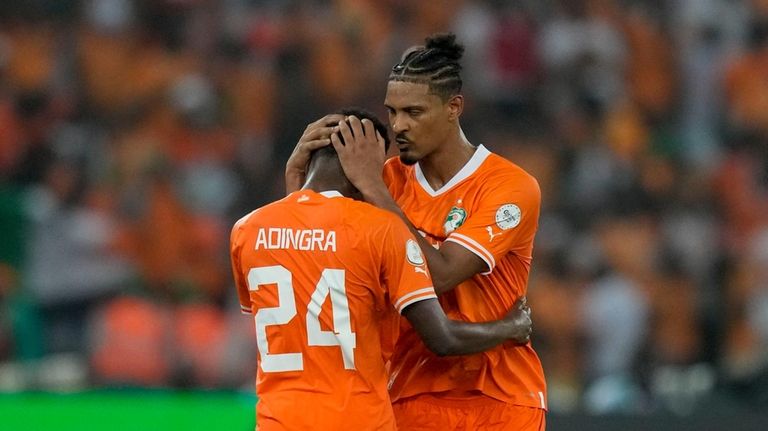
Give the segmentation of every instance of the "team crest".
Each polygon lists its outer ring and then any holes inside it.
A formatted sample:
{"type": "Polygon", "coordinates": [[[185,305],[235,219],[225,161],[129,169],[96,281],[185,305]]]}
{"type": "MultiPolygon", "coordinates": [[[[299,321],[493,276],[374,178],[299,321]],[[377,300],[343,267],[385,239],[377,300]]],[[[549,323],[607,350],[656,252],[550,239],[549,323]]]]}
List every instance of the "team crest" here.
{"type": "Polygon", "coordinates": [[[423,265],[425,262],[420,248],[418,244],[412,239],[408,239],[406,243],[406,256],[409,262],[414,265],[417,266],[423,265]]]}
{"type": "Polygon", "coordinates": [[[466,211],[462,208],[453,206],[449,212],[444,223],[444,230],[446,234],[449,234],[455,230],[463,224],[467,216],[466,211]]]}
{"type": "Polygon", "coordinates": [[[495,218],[496,224],[500,229],[505,230],[518,226],[521,220],[521,210],[516,204],[504,204],[496,211],[495,218]]]}

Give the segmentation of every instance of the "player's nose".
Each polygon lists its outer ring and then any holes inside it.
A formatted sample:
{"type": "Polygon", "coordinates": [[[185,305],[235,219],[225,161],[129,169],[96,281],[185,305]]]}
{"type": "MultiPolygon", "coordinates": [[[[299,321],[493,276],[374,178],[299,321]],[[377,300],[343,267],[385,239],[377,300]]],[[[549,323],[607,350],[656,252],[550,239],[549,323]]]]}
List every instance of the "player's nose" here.
{"type": "Polygon", "coordinates": [[[390,126],[392,130],[396,135],[407,130],[407,123],[398,115],[392,117],[390,126]]]}

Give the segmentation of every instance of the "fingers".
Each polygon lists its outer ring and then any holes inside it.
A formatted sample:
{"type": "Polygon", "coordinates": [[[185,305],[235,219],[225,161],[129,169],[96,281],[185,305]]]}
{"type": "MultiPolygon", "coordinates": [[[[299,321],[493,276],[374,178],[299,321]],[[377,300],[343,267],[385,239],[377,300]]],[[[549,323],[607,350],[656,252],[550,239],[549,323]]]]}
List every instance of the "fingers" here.
{"type": "Polygon", "coordinates": [[[341,155],[345,149],[345,145],[343,144],[342,143],[338,133],[335,133],[331,135],[330,139],[331,143],[338,154],[341,155]]]}
{"type": "Polygon", "coordinates": [[[364,136],[373,136],[366,134],[363,130],[363,126],[359,118],[353,115],[352,115],[347,118],[347,122],[349,125],[353,135],[356,137],[362,138],[364,136]]]}
{"type": "Polygon", "coordinates": [[[523,296],[520,300],[520,307],[522,311],[524,311],[529,318],[530,320],[531,313],[531,309],[528,303],[527,302],[527,297],[523,296]]]}
{"type": "Polygon", "coordinates": [[[330,135],[338,131],[338,123],[344,120],[344,115],[340,114],[331,114],[323,117],[307,126],[301,138],[300,143],[302,147],[306,146],[310,149],[315,149],[330,144],[330,135]]]}
{"type": "Polygon", "coordinates": [[[530,341],[532,334],[533,329],[532,322],[528,317],[527,326],[525,332],[522,338],[522,340],[523,344],[527,344],[530,341]]]}
{"type": "Polygon", "coordinates": [[[306,131],[312,128],[312,129],[320,127],[335,126],[346,117],[342,114],[329,114],[314,122],[309,124],[306,129],[306,131]]]}
{"type": "Polygon", "coordinates": [[[376,130],[374,125],[372,121],[368,119],[362,119],[363,132],[365,133],[365,136],[375,136],[376,141],[378,146],[382,153],[386,153],[386,148],[385,141],[381,134],[376,130]]]}
{"type": "Polygon", "coordinates": [[[516,300],[514,305],[513,306],[514,308],[523,309],[528,307],[527,301],[527,297],[523,296],[516,300]]]}
{"type": "MultiPolygon", "coordinates": [[[[340,133],[343,138],[344,142],[348,145],[352,143],[355,135],[350,127],[349,121],[340,121],[338,127],[339,131],[336,133],[340,133]]],[[[360,131],[357,136],[362,136],[362,131],[360,131]]],[[[349,118],[354,118],[353,116],[349,118]]],[[[359,127],[359,120],[358,125],[359,127]]],[[[338,152],[338,147],[337,150],[338,152]]]]}
{"type": "Polygon", "coordinates": [[[376,137],[378,146],[382,153],[386,153],[386,143],[384,139],[378,131],[376,131],[376,137]]]}
{"type": "Polygon", "coordinates": [[[375,129],[373,122],[368,119],[361,120],[357,117],[353,115],[346,117],[339,115],[329,115],[311,125],[302,137],[300,150],[308,153],[318,148],[331,144],[335,147],[338,153],[340,148],[336,146],[341,144],[341,148],[347,147],[346,151],[354,151],[358,148],[365,148],[373,143],[373,138],[382,152],[385,152],[385,140],[375,129]],[[340,119],[337,123],[330,125],[326,124],[326,120],[335,119],[340,119]],[[334,141],[334,136],[336,136],[336,141],[334,141]]]}
{"type": "Polygon", "coordinates": [[[383,140],[376,130],[372,121],[366,118],[361,120],[357,117],[353,115],[347,117],[346,122],[342,122],[338,125],[341,127],[342,123],[346,123],[351,132],[354,139],[361,142],[367,138],[374,138],[378,144],[379,137],[383,140]]]}
{"type": "Polygon", "coordinates": [[[307,129],[300,140],[305,141],[321,140],[326,139],[330,144],[330,135],[338,131],[338,126],[320,126],[311,129],[307,129]]]}
{"type": "Polygon", "coordinates": [[[375,128],[372,121],[371,120],[366,118],[361,121],[362,125],[363,133],[364,131],[365,136],[373,136],[376,132],[375,128]]]}
{"type": "Polygon", "coordinates": [[[311,152],[315,150],[326,146],[332,143],[330,138],[326,138],[318,139],[310,141],[306,141],[302,143],[302,149],[308,152],[311,152]]]}

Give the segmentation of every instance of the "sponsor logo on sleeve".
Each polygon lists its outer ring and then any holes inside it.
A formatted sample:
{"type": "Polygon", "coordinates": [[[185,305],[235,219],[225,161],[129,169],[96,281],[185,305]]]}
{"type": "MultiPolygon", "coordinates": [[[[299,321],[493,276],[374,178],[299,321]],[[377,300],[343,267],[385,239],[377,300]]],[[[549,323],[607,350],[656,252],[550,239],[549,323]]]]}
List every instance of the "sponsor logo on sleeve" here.
{"type": "Polygon", "coordinates": [[[502,230],[507,230],[515,227],[519,225],[522,216],[520,208],[514,204],[503,204],[497,211],[495,215],[495,221],[497,226],[502,230]]]}

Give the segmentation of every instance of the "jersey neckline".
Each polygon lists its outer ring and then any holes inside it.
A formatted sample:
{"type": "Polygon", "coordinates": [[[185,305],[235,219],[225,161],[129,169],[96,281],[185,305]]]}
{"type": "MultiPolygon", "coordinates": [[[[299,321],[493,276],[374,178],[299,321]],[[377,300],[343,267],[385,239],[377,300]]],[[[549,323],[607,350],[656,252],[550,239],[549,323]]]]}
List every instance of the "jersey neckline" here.
{"type": "Polygon", "coordinates": [[[325,196],[326,198],[343,197],[343,196],[339,191],[335,190],[330,190],[326,191],[322,191],[317,194],[319,194],[325,196]]]}
{"type": "Polygon", "coordinates": [[[481,144],[477,148],[475,152],[465,165],[447,182],[437,190],[433,189],[426,179],[418,162],[414,168],[415,177],[417,181],[427,194],[433,197],[437,196],[446,192],[460,182],[472,175],[480,166],[491,153],[490,151],[481,144]]]}

